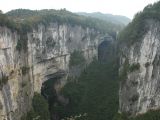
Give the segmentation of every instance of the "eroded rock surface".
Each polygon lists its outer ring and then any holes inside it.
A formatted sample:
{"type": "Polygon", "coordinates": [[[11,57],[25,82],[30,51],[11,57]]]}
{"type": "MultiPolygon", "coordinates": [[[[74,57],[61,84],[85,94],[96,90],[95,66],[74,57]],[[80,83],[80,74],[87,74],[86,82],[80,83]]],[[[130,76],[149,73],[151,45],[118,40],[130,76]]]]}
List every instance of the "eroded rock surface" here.
{"type": "Polygon", "coordinates": [[[102,37],[104,36],[94,29],[88,28],[84,28],[80,26],[76,25],[72,26],[68,24],[63,24],[59,25],[56,23],[52,23],[48,26],[40,25],[35,29],[32,30],[33,32],[26,33],[27,38],[27,42],[26,46],[27,50],[18,51],[16,47],[17,43],[20,38],[20,36],[17,32],[13,32],[9,29],[5,27],[0,27],[0,77],[1,81],[0,86],[1,90],[0,91],[0,119],[11,120],[20,120],[21,116],[31,109],[31,103],[34,92],[40,92],[43,82],[51,78],[57,77],[57,75],[63,74],[58,83],[54,86],[57,91],[66,83],[66,78],[69,73],[69,65],[70,55],[74,50],[78,50],[83,52],[84,57],[89,64],[93,59],[93,57],[97,57],[98,45],[103,41],[102,37]]]}

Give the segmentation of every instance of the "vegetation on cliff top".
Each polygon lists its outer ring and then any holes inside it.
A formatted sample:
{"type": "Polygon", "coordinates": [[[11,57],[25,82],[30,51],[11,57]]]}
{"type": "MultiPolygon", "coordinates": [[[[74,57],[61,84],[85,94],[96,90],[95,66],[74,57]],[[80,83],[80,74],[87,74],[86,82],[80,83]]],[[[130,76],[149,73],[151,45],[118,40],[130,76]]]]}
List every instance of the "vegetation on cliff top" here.
{"type": "Polygon", "coordinates": [[[10,20],[7,16],[8,15],[3,14],[1,10],[0,11],[0,26],[5,27],[3,26],[10,28],[12,29],[10,30],[15,30],[16,28],[16,23],[10,20]]]}
{"type": "Polygon", "coordinates": [[[41,23],[45,25],[47,25],[51,22],[56,22],[59,24],[65,23],[66,24],[75,25],[79,25],[83,27],[87,27],[94,28],[100,31],[101,32],[106,32],[111,33],[109,32],[114,32],[121,29],[121,26],[108,22],[94,18],[87,17],[83,16],[77,15],[68,11],[64,9],[58,10],[51,9],[37,10],[20,9],[16,9],[9,12],[6,14],[11,18],[13,18],[16,22],[28,24],[28,26],[36,26],[41,23]]]}
{"type": "Polygon", "coordinates": [[[0,11],[0,26],[5,26],[9,28],[13,31],[17,31],[19,34],[23,34],[33,30],[33,28],[38,28],[36,27],[40,24],[46,25],[44,26],[50,25],[50,23],[54,22],[58,24],[68,24],[73,26],[75,25],[79,25],[85,28],[87,27],[92,28],[102,33],[109,33],[111,36],[118,31],[119,31],[123,28],[122,27],[121,25],[118,25],[108,22],[98,19],[84,16],[75,14],[64,9],[58,10],[51,9],[37,10],[19,9],[15,9],[17,10],[13,10],[5,14],[2,13],[2,11],[0,11]]]}
{"type": "Polygon", "coordinates": [[[71,25],[72,26],[79,25],[83,27],[84,28],[89,27],[89,28],[97,30],[97,32],[103,33],[107,33],[111,35],[112,36],[114,36],[116,32],[121,30],[122,28],[122,26],[118,25],[108,22],[94,18],[82,16],[72,13],[64,9],[58,10],[51,9],[37,10],[20,9],[16,9],[4,14],[1,11],[0,14],[0,26],[5,26],[9,28],[13,31],[17,31],[20,36],[20,37],[17,43],[17,47],[16,47],[18,51],[24,50],[24,52],[27,51],[27,33],[32,31],[33,28],[36,29],[40,23],[46,26],[50,25],[50,23],[57,23],[58,25],[67,24],[71,25]]]}
{"type": "Polygon", "coordinates": [[[156,2],[158,3],[151,4],[145,7],[143,11],[136,14],[132,22],[128,24],[128,25],[124,30],[120,32],[119,37],[119,42],[122,43],[126,43],[127,45],[131,45],[136,42],[137,42],[141,39],[142,39],[145,34],[149,29],[149,26],[147,25],[147,21],[150,20],[160,21],[160,2],[156,2]]]}

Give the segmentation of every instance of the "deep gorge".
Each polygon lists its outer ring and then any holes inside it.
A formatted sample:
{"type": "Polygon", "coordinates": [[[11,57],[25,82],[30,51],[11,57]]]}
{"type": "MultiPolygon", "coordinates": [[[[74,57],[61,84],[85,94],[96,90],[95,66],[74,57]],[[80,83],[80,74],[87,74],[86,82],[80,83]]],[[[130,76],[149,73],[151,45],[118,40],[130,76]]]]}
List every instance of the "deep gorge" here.
{"type": "MultiPolygon", "coordinates": [[[[98,46],[98,59],[95,57],[93,61],[86,67],[82,68],[81,72],[82,71],[79,75],[80,76],[73,76],[69,75],[67,79],[68,82],[66,84],[57,94],[56,90],[54,88],[55,82],[59,80],[62,75],[57,73],[55,77],[48,80],[42,85],[42,89],[41,93],[45,98],[48,102],[49,106],[49,110],[51,115],[51,120],[58,120],[73,116],[77,116],[82,115],[80,119],[95,120],[99,118],[103,119],[107,118],[108,119],[113,119],[114,113],[115,115],[118,108],[118,60],[116,56],[116,52],[114,47],[115,41],[113,38],[109,37],[105,38],[103,42],[98,46]],[[95,109],[95,111],[98,111],[98,106],[102,107],[100,109],[104,110],[105,111],[102,115],[98,115],[92,116],[92,114],[95,114],[94,111],[90,111],[91,109],[95,109]],[[91,99],[96,99],[96,100],[93,107],[91,104],[87,105],[82,99],[88,99],[85,101],[93,100],[91,99]],[[104,101],[106,101],[107,102],[101,105],[100,106],[101,97],[97,96],[103,96],[104,94],[104,101]],[[80,106],[86,106],[88,110],[87,111],[83,111],[84,108],[80,106]],[[111,97],[109,91],[111,90],[114,92],[111,92],[112,96],[113,97],[111,97]],[[101,106],[107,106],[110,108],[104,108],[101,106]],[[90,97],[92,98],[88,97],[90,96],[94,96],[98,98],[90,97]],[[113,70],[114,71],[116,72],[112,74],[113,70]],[[94,95],[93,92],[94,88],[95,89],[94,93],[94,95]],[[87,96],[84,94],[88,94],[89,96],[87,96]],[[105,89],[104,92],[103,94],[103,89],[105,89]],[[110,107],[108,104],[111,103],[110,107]],[[81,89],[86,89],[85,91],[81,89]],[[99,91],[95,91],[98,89],[99,89],[99,91]],[[109,114],[110,115],[105,115],[105,114],[109,114]],[[91,75],[95,74],[95,76],[91,75]],[[78,96],[76,95],[74,94],[78,94],[78,96]],[[107,98],[110,96],[111,98],[107,98]],[[87,116],[83,116],[84,114],[87,116]],[[99,116],[103,116],[102,118],[99,116]],[[96,80],[99,79],[99,81],[96,80]],[[110,109],[113,108],[113,110],[110,109]],[[106,59],[109,58],[108,60],[106,59]],[[82,80],[85,79],[87,80],[82,80]]],[[[70,60],[70,63],[77,60],[75,55],[72,56],[75,56],[70,58],[75,60],[70,60]]],[[[83,61],[82,59],[83,55],[79,56],[81,55],[77,56],[79,60],[83,61]]],[[[82,61],[82,65],[84,64],[82,61]]],[[[78,54],[77,51],[76,54],[78,54]]]]}
{"type": "Polygon", "coordinates": [[[132,21],[125,27],[121,24],[117,24],[99,19],[75,14],[64,9],[58,10],[31,10],[21,9],[13,10],[5,14],[0,11],[0,120],[30,120],[34,119],[41,120],[124,120],[159,120],[160,96],[160,84],[159,80],[160,76],[160,53],[160,20],[159,16],[160,2],[146,6],[141,12],[137,13],[132,21]]]}
{"type": "MultiPolygon", "coordinates": [[[[80,76],[81,72],[87,66],[95,59],[97,59],[98,55],[98,46],[104,41],[106,37],[112,38],[110,33],[115,32],[108,28],[102,30],[100,26],[94,26],[92,29],[92,25],[87,24],[83,21],[77,21],[78,16],[73,15],[64,10],[60,11],[57,11],[68,15],[65,20],[59,16],[53,17],[55,15],[48,17],[43,17],[37,21],[32,21],[28,25],[28,19],[23,23],[19,25],[15,26],[15,24],[20,24],[11,21],[6,17],[1,23],[0,34],[1,52],[0,56],[1,66],[1,85],[0,100],[1,106],[0,112],[2,119],[13,120],[20,120],[22,116],[24,120],[28,112],[35,117],[36,114],[40,114],[39,109],[32,106],[37,106],[35,100],[39,100],[43,99],[37,93],[42,94],[49,102],[49,109],[52,109],[51,104],[53,104],[52,100],[55,98],[55,101],[61,101],[66,104],[69,102],[61,96],[60,92],[63,87],[67,82],[67,78],[80,76]],[[70,19],[69,23],[65,21],[66,19],[70,19]],[[48,21],[43,23],[42,20],[48,21]],[[20,29],[16,27],[20,25],[20,29]],[[38,112],[34,115],[33,112],[38,112]],[[50,82],[48,85],[46,81],[50,82]],[[7,21],[10,24],[6,24],[7,21]],[[46,93],[49,94],[51,95],[46,95],[46,93]],[[50,88],[48,89],[49,84],[50,88]]],[[[84,18],[84,20],[88,20],[88,18],[84,18]]],[[[53,12],[48,10],[48,13],[53,12]]],[[[35,20],[37,20],[36,15],[35,16],[35,20]]],[[[41,105],[46,105],[45,103],[41,105]]]]}

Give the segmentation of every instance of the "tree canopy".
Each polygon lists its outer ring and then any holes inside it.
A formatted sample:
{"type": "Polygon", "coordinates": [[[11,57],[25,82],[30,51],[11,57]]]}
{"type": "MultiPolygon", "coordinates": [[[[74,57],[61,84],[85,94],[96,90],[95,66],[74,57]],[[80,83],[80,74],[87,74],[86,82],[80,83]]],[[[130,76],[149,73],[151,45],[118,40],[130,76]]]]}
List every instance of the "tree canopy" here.
{"type": "Polygon", "coordinates": [[[3,14],[3,13],[0,9],[0,26],[4,26],[10,28],[12,29],[10,30],[15,30],[16,28],[16,23],[10,20],[7,16],[8,15],[3,14]]]}
{"type": "Polygon", "coordinates": [[[132,22],[129,24],[128,25],[123,31],[121,31],[118,38],[119,38],[119,42],[121,43],[125,43],[129,45],[131,45],[136,42],[138,42],[142,37],[143,39],[143,37],[147,31],[148,31],[149,27],[147,23],[148,20],[151,20],[160,21],[160,2],[156,2],[158,3],[150,4],[144,8],[144,10],[136,14],[132,22]]]}
{"type": "Polygon", "coordinates": [[[67,9],[56,10],[52,9],[36,10],[21,9],[17,9],[11,11],[6,14],[8,17],[13,19],[16,23],[20,23],[30,28],[37,26],[39,24],[49,25],[51,22],[55,22],[59,24],[65,24],[76,25],[80,25],[83,27],[88,27],[93,28],[101,32],[106,32],[110,33],[118,31],[122,29],[122,27],[118,25],[108,22],[94,18],[88,17],[83,16],[75,14],[66,10],[67,9]]]}

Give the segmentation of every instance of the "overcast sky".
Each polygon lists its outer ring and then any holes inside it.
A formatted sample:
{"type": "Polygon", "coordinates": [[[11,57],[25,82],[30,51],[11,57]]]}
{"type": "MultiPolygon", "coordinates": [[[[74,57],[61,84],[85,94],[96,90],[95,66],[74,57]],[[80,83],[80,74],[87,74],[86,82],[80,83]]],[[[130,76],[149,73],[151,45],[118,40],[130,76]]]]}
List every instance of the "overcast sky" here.
{"type": "Polygon", "coordinates": [[[117,15],[123,15],[128,17],[131,18],[135,15],[134,14],[141,10],[148,4],[155,2],[159,0],[0,0],[0,9],[4,12],[11,11],[9,10],[20,8],[31,9],[35,10],[36,9],[58,9],[65,8],[70,11],[75,12],[96,12],[109,13],[117,15]]]}

